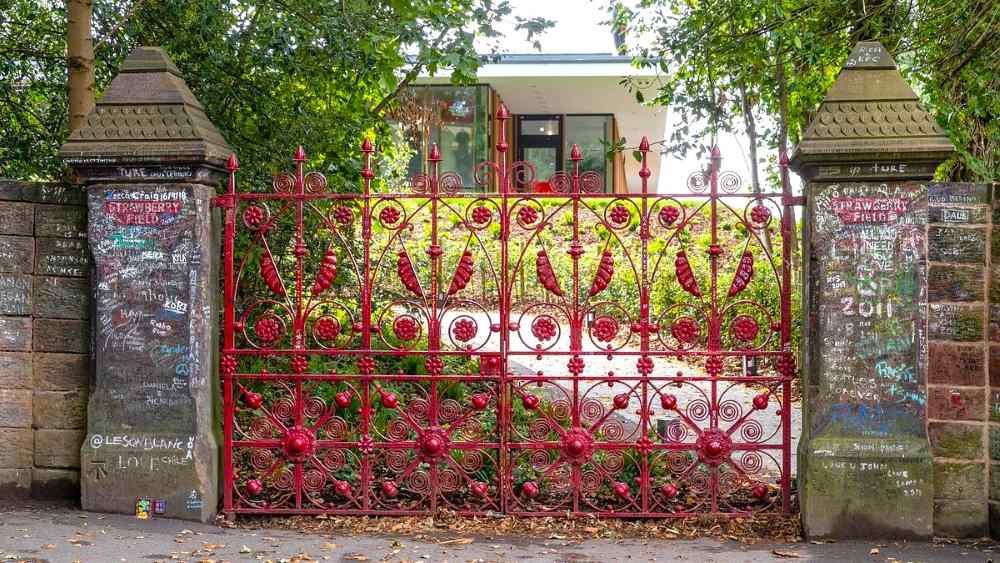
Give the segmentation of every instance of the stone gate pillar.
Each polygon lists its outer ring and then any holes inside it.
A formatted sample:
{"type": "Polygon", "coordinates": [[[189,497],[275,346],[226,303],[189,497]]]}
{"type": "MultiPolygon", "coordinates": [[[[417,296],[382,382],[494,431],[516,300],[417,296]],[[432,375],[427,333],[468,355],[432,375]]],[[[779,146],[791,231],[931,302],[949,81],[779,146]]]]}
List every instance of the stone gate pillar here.
{"type": "Polygon", "coordinates": [[[92,342],[94,369],[86,435],[81,452],[82,505],[85,510],[132,513],[139,505],[153,514],[204,521],[213,517],[217,507],[218,456],[213,395],[217,393],[216,305],[218,249],[211,200],[230,150],[172,63],[160,48],[140,47],[131,53],[82,128],[74,132],[60,153],[87,187],[89,220],[88,233],[93,262],[92,283],[92,342]]]}
{"type": "Polygon", "coordinates": [[[807,129],[793,157],[792,166],[806,182],[807,209],[804,216],[803,243],[807,262],[803,300],[807,312],[803,358],[804,421],[798,456],[798,482],[804,530],[809,537],[929,537],[932,533],[933,469],[926,427],[927,305],[927,189],[909,182],[931,179],[936,167],[955,149],[902,78],[890,54],[877,42],[860,42],[854,48],[807,129]]]}

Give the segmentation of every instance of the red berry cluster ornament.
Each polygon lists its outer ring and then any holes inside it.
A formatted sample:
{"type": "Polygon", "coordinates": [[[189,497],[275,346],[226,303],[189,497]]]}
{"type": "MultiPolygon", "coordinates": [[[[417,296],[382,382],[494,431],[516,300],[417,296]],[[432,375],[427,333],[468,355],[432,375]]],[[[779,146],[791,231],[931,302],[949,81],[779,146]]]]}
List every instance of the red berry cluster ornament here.
{"type": "Polygon", "coordinates": [[[491,220],[492,214],[490,210],[486,207],[482,205],[479,205],[472,210],[472,218],[473,222],[479,225],[483,225],[491,220]]]}
{"type": "Polygon", "coordinates": [[[338,320],[333,317],[325,316],[316,320],[314,324],[314,331],[317,337],[322,341],[329,342],[335,340],[339,335],[341,331],[341,326],[338,320]]]}
{"type": "Polygon", "coordinates": [[[700,335],[700,329],[697,322],[693,319],[689,317],[680,317],[673,322],[671,326],[671,335],[679,342],[685,344],[691,344],[697,341],[700,335]]]}
{"type": "Polygon", "coordinates": [[[628,209],[623,205],[620,204],[613,207],[610,212],[610,217],[613,223],[619,225],[623,225],[631,219],[631,215],[628,209]]]}
{"type": "Polygon", "coordinates": [[[408,315],[402,315],[404,316],[397,317],[393,324],[393,330],[395,334],[400,340],[407,341],[411,341],[415,339],[419,332],[419,325],[415,319],[408,315]]]}
{"type": "Polygon", "coordinates": [[[400,219],[401,215],[400,211],[395,207],[391,206],[387,206],[380,211],[379,218],[382,223],[387,226],[393,225],[400,219]]]}
{"type": "Polygon", "coordinates": [[[554,320],[548,317],[542,316],[536,318],[531,325],[531,332],[537,339],[544,342],[550,340],[556,336],[557,330],[557,326],[554,320]]]}
{"type": "Polygon", "coordinates": [[[618,332],[619,330],[619,325],[614,319],[608,316],[601,316],[594,321],[591,329],[596,339],[603,342],[611,342],[618,332]]]}
{"type": "Polygon", "coordinates": [[[455,322],[452,332],[456,340],[460,342],[468,342],[476,335],[477,331],[476,323],[472,319],[466,318],[462,318],[455,322]]]}
{"type": "Polygon", "coordinates": [[[769,221],[771,214],[770,210],[766,206],[759,204],[752,208],[751,213],[751,220],[757,224],[763,224],[769,221]]]}
{"type": "Polygon", "coordinates": [[[224,355],[220,361],[220,372],[224,375],[231,375],[235,374],[238,367],[238,363],[236,358],[231,355],[224,355]]]}
{"type": "Polygon", "coordinates": [[[308,361],[306,356],[300,355],[295,355],[290,361],[290,366],[295,373],[303,373],[307,370],[308,366],[308,361]]]}
{"type": "Polygon", "coordinates": [[[744,342],[751,342],[755,340],[759,332],[759,326],[755,319],[747,315],[739,315],[731,322],[731,329],[734,336],[737,340],[744,342]]]}
{"type": "Polygon", "coordinates": [[[680,210],[676,207],[668,206],[661,209],[658,215],[660,221],[662,225],[669,227],[680,217],[680,210]]]}
{"type": "Polygon", "coordinates": [[[266,212],[261,206],[251,205],[246,208],[243,213],[243,221],[248,227],[254,230],[260,229],[264,224],[266,217],[266,212]]]}
{"type": "Polygon", "coordinates": [[[538,212],[534,207],[528,206],[522,206],[518,212],[518,219],[520,223],[526,226],[533,224],[538,218],[538,212]]]}
{"type": "Polygon", "coordinates": [[[280,338],[283,328],[279,320],[273,316],[265,316],[258,319],[254,325],[254,331],[260,340],[265,343],[274,343],[280,338]]]}
{"type": "Polygon", "coordinates": [[[334,219],[343,226],[349,224],[353,219],[353,213],[349,207],[341,205],[335,208],[333,215],[334,219]]]}

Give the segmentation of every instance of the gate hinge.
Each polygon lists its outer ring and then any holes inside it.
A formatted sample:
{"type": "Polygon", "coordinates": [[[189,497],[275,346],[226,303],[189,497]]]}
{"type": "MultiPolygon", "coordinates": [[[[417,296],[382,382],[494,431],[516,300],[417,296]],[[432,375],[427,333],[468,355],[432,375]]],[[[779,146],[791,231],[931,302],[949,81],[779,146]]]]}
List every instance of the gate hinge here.
{"type": "Polygon", "coordinates": [[[232,194],[224,194],[226,195],[216,196],[211,199],[211,204],[213,207],[230,208],[235,207],[235,199],[232,194]]]}

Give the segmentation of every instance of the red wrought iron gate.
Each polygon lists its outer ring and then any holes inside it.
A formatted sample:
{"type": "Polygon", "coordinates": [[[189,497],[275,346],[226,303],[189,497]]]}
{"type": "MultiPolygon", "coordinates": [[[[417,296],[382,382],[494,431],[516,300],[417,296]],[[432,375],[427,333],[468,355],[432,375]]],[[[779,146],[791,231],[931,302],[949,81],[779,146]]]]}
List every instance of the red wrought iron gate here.
{"type": "Polygon", "coordinates": [[[457,174],[441,171],[437,148],[429,152],[428,173],[414,178],[408,190],[381,193],[372,168],[373,144],[365,140],[360,194],[330,191],[322,174],[305,171],[306,154],[298,148],[294,172],[277,175],[268,190],[237,190],[235,157],[231,158],[228,191],[216,201],[224,210],[224,318],[221,369],[224,409],[224,510],[228,513],[420,514],[445,509],[473,513],[657,516],[790,510],[790,401],[794,362],[791,350],[791,245],[794,217],[784,157],[781,192],[757,194],[742,188],[738,175],[721,172],[719,151],[714,151],[708,169],[691,175],[680,193],[649,193],[648,142],[641,143],[640,194],[606,194],[602,174],[580,170],[581,155],[574,145],[570,169],[547,180],[552,193],[519,193],[518,188],[532,185],[534,169],[528,162],[509,162],[503,133],[495,144],[497,159],[477,166],[472,191],[457,174]]]}

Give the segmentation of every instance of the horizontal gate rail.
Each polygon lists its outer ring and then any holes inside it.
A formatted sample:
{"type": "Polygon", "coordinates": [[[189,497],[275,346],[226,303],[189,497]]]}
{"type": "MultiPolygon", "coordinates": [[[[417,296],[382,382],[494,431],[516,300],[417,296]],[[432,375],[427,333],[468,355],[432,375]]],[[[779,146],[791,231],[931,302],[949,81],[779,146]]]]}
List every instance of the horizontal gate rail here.
{"type": "Polygon", "coordinates": [[[547,179],[553,193],[529,193],[536,171],[529,162],[508,162],[504,123],[510,116],[500,107],[496,159],[475,167],[475,194],[457,174],[443,171],[437,146],[428,153],[427,173],[414,176],[408,191],[384,193],[376,189],[372,142],[364,140],[360,193],[335,193],[320,172],[306,172],[304,149],[296,150],[294,172],[277,174],[268,191],[238,190],[236,157],[230,158],[228,190],[215,201],[224,211],[224,308],[221,367],[224,411],[224,510],[228,513],[428,514],[443,509],[472,514],[647,516],[732,515],[791,510],[791,382],[793,377],[791,263],[795,202],[788,183],[787,159],[781,158],[782,191],[762,193],[744,189],[738,175],[720,170],[721,155],[714,149],[708,168],[691,175],[681,193],[649,193],[649,142],[639,144],[641,191],[633,194],[605,194],[602,173],[581,170],[582,152],[574,145],[568,170],[547,179]]]}

